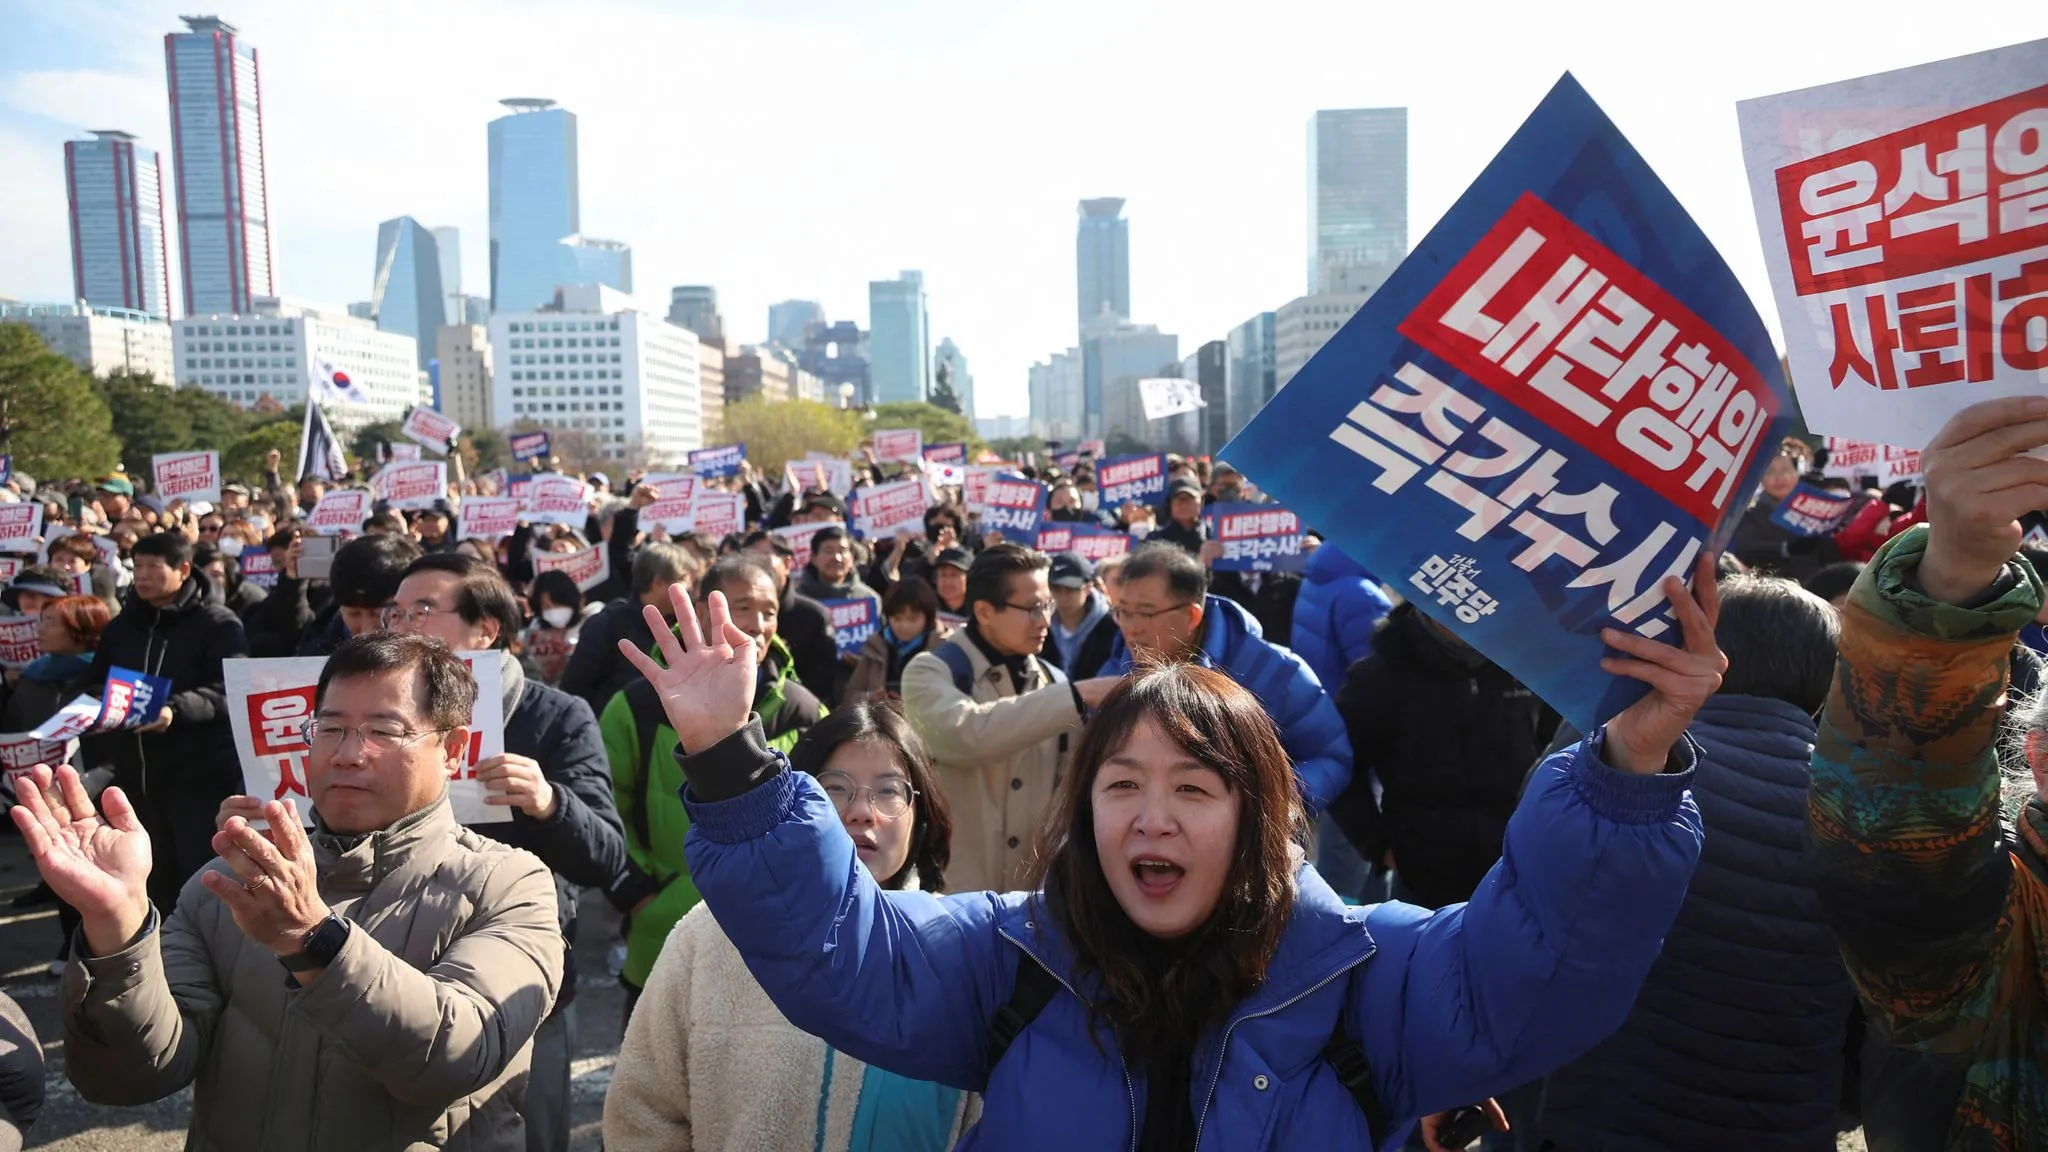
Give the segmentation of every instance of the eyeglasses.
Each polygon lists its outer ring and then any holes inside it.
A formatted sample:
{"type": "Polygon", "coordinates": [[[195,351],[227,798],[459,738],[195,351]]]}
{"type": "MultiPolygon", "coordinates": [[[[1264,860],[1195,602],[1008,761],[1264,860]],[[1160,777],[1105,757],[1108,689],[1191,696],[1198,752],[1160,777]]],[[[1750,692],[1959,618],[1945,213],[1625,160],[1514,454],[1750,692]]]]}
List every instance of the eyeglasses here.
{"type": "Polygon", "coordinates": [[[1055,610],[1054,602],[1048,600],[1035,602],[1031,604],[1019,604],[1008,602],[1002,602],[1005,608],[1016,610],[1034,618],[1049,619],[1055,610]]]}
{"type": "Polygon", "coordinates": [[[1112,609],[1112,615],[1119,624],[1134,620],[1149,621],[1158,617],[1189,608],[1193,606],[1191,602],[1174,605],[1151,611],[1140,611],[1121,606],[1112,609]]]}
{"type": "Polygon", "coordinates": [[[424,627],[436,613],[443,613],[451,610],[440,608],[430,603],[420,602],[410,609],[396,604],[385,606],[381,611],[381,621],[385,629],[391,630],[416,624],[424,627]]]}
{"type": "Polygon", "coordinates": [[[365,750],[377,752],[393,752],[424,736],[449,732],[451,728],[412,730],[394,721],[375,721],[353,726],[321,721],[317,717],[307,719],[301,727],[301,733],[309,746],[326,751],[339,751],[351,733],[360,734],[365,750]]]}
{"type": "Polygon", "coordinates": [[[886,781],[878,788],[869,788],[855,785],[850,776],[837,772],[826,772],[819,775],[817,780],[842,816],[849,810],[856,799],[864,796],[873,812],[881,818],[891,820],[901,817],[910,807],[917,793],[907,782],[899,780],[886,781]]]}

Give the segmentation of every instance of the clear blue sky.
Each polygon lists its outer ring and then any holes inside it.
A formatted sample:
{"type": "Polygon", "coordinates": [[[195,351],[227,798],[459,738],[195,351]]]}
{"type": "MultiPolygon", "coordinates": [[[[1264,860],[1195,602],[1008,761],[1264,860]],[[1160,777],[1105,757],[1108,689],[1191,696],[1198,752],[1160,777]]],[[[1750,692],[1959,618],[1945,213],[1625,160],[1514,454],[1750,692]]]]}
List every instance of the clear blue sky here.
{"type": "Polygon", "coordinates": [[[1135,318],[1180,335],[1183,353],[1303,291],[1306,120],[1317,107],[1410,107],[1411,243],[1420,238],[1563,70],[1573,71],[1669,183],[1735,267],[1776,331],[1737,142],[1734,101],[2048,35],[2048,7],[1999,4],[1976,20],[1902,1],[1524,4],[1486,0],[1460,5],[1270,0],[1257,4],[1131,0],[755,2],[364,0],[322,4],[240,0],[225,9],[153,0],[0,0],[0,296],[61,300],[71,292],[61,142],[92,128],[121,128],[168,148],[162,40],[182,12],[218,12],[261,52],[277,265],[285,294],[337,304],[369,297],[377,222],[401,214],[462,229],[466,290],[487,293],[486,127],[504,96],[552,96],[580,116],[584,231],[634,245],[637,294],[662,308],[673,283],[716,284],[731,336],[762,339],[769,302],[806,297],[866,325],[866,282],[914,267],[926,272],[934,340],[951,335],[968,355],[982,415],[1024,413],[1027,365],[1073,342],[1075,200],[1108,194],[1128,198],[1135,318]]]}

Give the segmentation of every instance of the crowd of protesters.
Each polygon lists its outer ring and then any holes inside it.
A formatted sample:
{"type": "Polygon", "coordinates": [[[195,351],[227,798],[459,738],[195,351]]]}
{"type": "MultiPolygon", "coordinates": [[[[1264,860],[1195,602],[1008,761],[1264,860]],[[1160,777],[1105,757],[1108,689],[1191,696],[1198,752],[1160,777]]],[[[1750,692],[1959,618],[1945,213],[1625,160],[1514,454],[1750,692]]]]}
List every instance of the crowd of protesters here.
{"type": "MultiPolygon", "coordinates": [[[[159,500],[125,473],[49,484],[15,471],[0,499],[42,502],[51,540],[15,564],[0,601],[36,623],[36,653],[6,670],[0,736],[25,733],[123,668],[169,680],[172,694],[142,726],[83,737],[65,763],[11,771],[5,795],[45,882],[18,902],[58,904],[53,952],[67,1076],[87,1100],[138,1105],[191,1086],[194,1148],[567,1148],[577,982],[617,978],[626,1000],[603,1132],[611,1149],[1062,1147],[1203,1148],[1814,1149],[1860,1123],[1873,1150],[2048,1148],[2048,700],[2037,702],[2047,553],[2021,539],[2048,505],[2048,401],[1998,401],[1958,415],[1925,452],[1927,488],[1828,479],[1803,441],[1782,445],[1726,553],[1667,585],[1677,643],[1612,632],[1605,672],[1643,681],[1648,694],[1592,733],[1575,732],[1524,684],[1313,531],[1298,571],[1219,571],[1203,508],[1266,497],[1226,463],[1171,457],[1158,504],[1102,502],[1091,461],[1021,469],[1048,485],[1048,519],[1130,533],[1131,551],[1100,562],[988,533],[954,488],[935,487],[921,526],[861,539],[847,499],[795,474],[705,480],[744,495],[745,525],[721,539],[642,526],[652,486],[592,473],[588,522],[466,539],[460,505],[493,485],[462,479],[433,508],[383,508],[337,542],[306,523],[336,483],[266,470],[209,501],[159,500]],[[245,789],[224,669],[232,660],[324,658],[304,734],[311,810],[245,789]],[[445,783],[468,754],[477,684],[460,652],[497,662],[505,749],[471,770],[510,821],[459,825],[445,783]],[[1803,478],[1855,501],[1832,535],[1803,536],[1771,515],[1803,478]],[[594,891],[622,916],[612,972],[576,972],[577,911],[594,891]],[[865,599],[873,634],[842,651],[829,603],[865,599]],[[536,553],[603,551],[599,580],[535,568],[536,553]],[[784,526],[818,525],[800,558],[784,526]]],[[[0,997],[0,1119],[31,1123],[42,1084],[35,1038],[0,997]]],[[[853,463],[854,491],[896,478],[871,456],[853,463]]]]}

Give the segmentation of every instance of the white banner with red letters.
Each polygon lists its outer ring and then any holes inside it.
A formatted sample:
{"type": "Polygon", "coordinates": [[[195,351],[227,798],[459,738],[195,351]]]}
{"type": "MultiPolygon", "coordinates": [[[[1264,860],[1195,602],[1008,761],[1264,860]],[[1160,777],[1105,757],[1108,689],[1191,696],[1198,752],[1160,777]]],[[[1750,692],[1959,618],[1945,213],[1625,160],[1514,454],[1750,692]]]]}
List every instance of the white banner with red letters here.
{"type": "Polygon", "coordinates": [[[218,451],[153,454],[152,461],[155,494],[168,503],[174,500],[219,502],[222,485],[218,451]]]}
{"type": "Polygon", "coordinates": [[[526,518],[532,523],[545,523],[565,525],[580,530],[585,527],[590,513],[590,486],[581,479],[557,474],[536,475],[525,493],[526,518]]]}
{"type": "Polygon", "coordinates": [[[445,462],[390,462],[371,479],[371,490],[377,499],[387,502],[393,509],[427,509],[446,498],[445,462]]]}
{"type": "Polygon", "coordinates": [[[306,520],[306,527],[315,534],[324,535],[357,534],[371,514],[372,493],[359,489],[335,489],[323,495],[306,520]]]}
{"type": "Polygon", "coordinates": [[[0,504],[0,551],[28,554],[40,554],[44,548],[43,531],[44,504],[39,500],[0,504]]]}
{"type": "Polygon", "coordinates": [[[695,475],[660,473],[647,476],[639,483],[655,492],[654,500],[639,510],[638,519],[642,529],[659,529],[672,537],[695,531],[695,505],[699,484],[695,475]]]}
{"type": "Polygon", "coordinates": [[[461,538],[494,541],[510,535],[516,531],[521,514],[521,501],[513,497],[491,497],[471,496],[462,501],[459,514],[459,530],[461,538]]]}
{"type": "Polygon", "coordinates": [[[450,451],[460,433],[460,426],[431,407],[420,405],[411,410],[401,430],[402,434],[426,448],[445,454],[450,451]]]}
{"type": "Polygon", "coordinates": [[[609,579],[609,560],[604,546],[598,545],[571,552],[536,552],[533,557],[536,575],[549,571],[561,571],[569,575],[586,594],[609,579]]]}
{"type": "Polygon", "coordinates": [[[700,489],[695,496],[692,509],[693,531],[719,539],[743,531],[745,519],[745,498],[742,494],[700,489]]]}
{"type": "Polygon", "coordinates": [[[39,640],[39,618],[34,616],[21,615],[0,618],[0,667],[19,669],[42,655],[39,640]]]}
{"type": "Polygon", "coordinates": [[[873,438],[873,450],[877,461],[882,463],[897,462],[918,463],[922,461],[922,430],[914,429],[887,429],[875,431],[873,438]]]}
{"type": "Polygon", "coordinates": [[[920,480],[908,480],[862,489],[857,495],[853,506],[855,532],[868,539],[879,539],[892,535],[898,527],[921,525],[927,505],[926,485],[920,480]]]}

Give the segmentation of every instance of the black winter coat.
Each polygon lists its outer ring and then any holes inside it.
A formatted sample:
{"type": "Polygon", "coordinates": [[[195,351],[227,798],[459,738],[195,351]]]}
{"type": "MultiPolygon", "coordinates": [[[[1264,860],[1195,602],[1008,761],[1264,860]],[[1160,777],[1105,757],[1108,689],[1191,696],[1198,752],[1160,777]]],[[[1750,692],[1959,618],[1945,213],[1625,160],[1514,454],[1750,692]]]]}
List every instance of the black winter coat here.
{"type": "Polygon", "coordinates": [[[1758,696],[1714,696],[1688,730],[1703,749],[1692,789],[1709,833],[1682,907],[1623,1027],[1551,1078],[1543,1122],[1545,1136],[1570,1152],[1655,1148],[1678,1152],[1834,1152],[1846,1035],[1855,999],[1844,965],[1803,866],[1814,720],[1792,704],[1758,696]]]}
{"type": "Polygon", "coordinates": [[[583,700],[593,715],[601,715],[613,696],[640,676],[629,661],[617,650],[617,642],[623,638],[644,652],[653,648],[653,636],[644,620],[642,604],[635,597],[609,602],[602,611],[582,622],[578,640],[559,681],[560,690],[583,700]]]}
{"type": "Polygon", "coordinates": [[[1815,572],[1840,558],[1832,539],[1824,537],[1802,537],[1778,525],[1771,518],[1780,503],[1759,491],[1754,503],[1743,513],[1728,548],[1738,559],[1761,574],[1780,576],[1801,582],[1815,572]]]}
{"type": "Polygon", "coordinates": [[[1490,662],[1463,663],[1427,627],[1412,603],[1398,606],[1374,635],[1372,652],[1353,664],[1336,699],[1353,746],[1354,781],[1329,812],[1366,859],[1377,864],[1390,847],[1396,855],[1395,867],[1414,901],[1432,909],[1467,900],[1500,856],[1507,821],[1517,805],[1524,776],[1557,727],[1560,717],[1511,675],[1490,662]],[[1375,773],[1384,791],[1376,807],[1370,784],[1375,773]]]}
{"type": "Polygon", "coordinates": [[[1285,646],[1293,634],[1294,606],[1302,585],[1302,576],[1292,573],[1271,572],[1259,574],[1259,587],[1255,592],[1245,578],[1250,574],[1226,571],[1212,574],[1209,592],[1231,600],[1248,610],[1259,623],[1266,638],[1271,642],[1285,646]]]}
{"type": "Polygon", "coordinates": [[[196,570],[169,606],[159,610],[132,593],[121,613],[105,628],[95,655],[91,680],[102,687],[111,668],[118,666],[171,680],[171,728],[157,733],[115,732],[92,738],[97,744],[88,759],[108,758],[115,764],[117,782],[147,794],[153,789],[218,791],[222,798],[239,790],[242,776],[224,700],[223,660],[249,655],[241,618],[222,603],[212,602],[210,582],[196,570]]]}
{"type": "Polygon", "coordinates": [[[839,670],[842,666],[838,654],[835,633],[831,625],[829,612],[819,602],[794,592],[793,588],[784,595],[780,605],[777,634],[790,649],[796,678],[829,708],[839,703],[835,689],[840,683],[839,670]]]}

